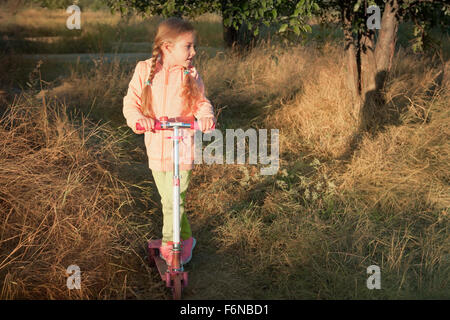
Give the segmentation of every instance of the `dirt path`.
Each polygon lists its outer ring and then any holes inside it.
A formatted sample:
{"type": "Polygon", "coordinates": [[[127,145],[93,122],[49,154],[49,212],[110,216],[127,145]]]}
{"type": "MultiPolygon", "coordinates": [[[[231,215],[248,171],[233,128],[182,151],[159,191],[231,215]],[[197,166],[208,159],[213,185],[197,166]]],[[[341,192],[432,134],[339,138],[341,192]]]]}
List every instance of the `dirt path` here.
{"type": "Polygon", "coordinates": [[[102,54],[94,53],[73,53],[69,54],[27,54],[22,57],[26,59],[39,60],[49,60],[53,62],[75,62],[79,59],[80,62],[89,62],[89,61],[102,58],[108,61],[112,61],[116,59],[128,61],[134,61],[140,59],[145,59],[149,57],[149,53],[106,53],[102,54]]]}
{"type": "MultiPolygon", "coordinates": [[[[139,60],[148,59],[150,56],[150,52],[135,52],[123,53],[80,53],[58,54],[25,54],[21,56],[26,59],[36,60],[40,60],[56,62],[75,62],[79,59],[80,62],[87,62],[98,59],[102,58],[108,61],[112,61],[116,59],[123,61],[133,62],[139,60]]],[[[197,47],[198,55],[205,53],[211,57],[215,56],[218,52],[223,51],[223,48],[205,47],[197,47]]]]}
{"type": "MultiPolygon", "coordinates": [[[[193,230],[193,235],[197,240],[197,244],[194,250],[192,260],[185,268],[189,273],[189,285],[183,293],[183,298],[192,300],[205,299],[216,299],[220,300],[233,299],[255,299],[253,285],[249,278],[241,269],[238,262],[228,253],[219,252],[218,244],[214,242],[214,230],[202,217],[198,217],[194,212],[189,212],[188,217],[193,230]]],[[[147,159],[145,152],[139,152],[135,162],[123,163],[119,170],[121,179],[131,184],[139,184],[145,180],[150,183],[151,194],[135,190],[132,196],[137,200],[147,197],[151,197],[150,204],[146,206],[139,205],[129,211],[139,213],[131,217],[132,223],[127,227],[131,228],[138,227],[132,233],[134,237],[133,244],[130,246],[137,254],[130,263],[137,272],[128,274],[130,292],[126,299],[172,299],[171,293],[160,279],[157,269],[148,266],[146,253],[143,249],[149,237],[154,237],[160,234],[160,227],[162,215],[157,189],[150,171],[146,163],[147,159]],[[160,225],[148,227],[144,225],[153,224],[156,219],[160,225]]],[[[74,54],[45,54],[23,55],[25,59],[44,60],[58,63],[87,62],[102,58],[109,62],[118,59],[122,62],[132,62],[149,58],[149,53],[139,53],[74,54]]],[[[130,142],[132,150],[139,146],[141,150],[145,151],[142,137],[134,136],[130,142]]],[[[213,48],[207,48],[211,54],[215,55],[221,49],[213,48]]]]}
{"type": "MultiPolygon", "coordinates": [[[[250,276],[245,274],[240,265],[238,259],[229,252],[222,253],[215,239],[213,218],[203,216],[191,205],[187,204],[186,210],[193,234],[197,241],[192,260],[185,266],[185,270],[189,272],[189,284],[183,293],[183,298],[191,300],[208,299],[224,300],[235,299],[256,299],[257,290],[255,288],[250,276]]],[[[146,242],[149,237],[157,237],[161,234],[162,214],[160,199],[153,178],[144,158],[144,154],[140,154],[136,161],[125,164],[118,170],[121,174],[120,178],[132,184],[138,184],[145,180],[151,191],[142,193],[138,191],[133,192],[133,197],[138,201],[144,197],[151,198],[150,203],[146,206],[142,204],[130,209],[138,215],[133,215],[132,219],[136,219],[138,225],[151,225],[143,227],[145,234],[141,231],[136,233],[133,247],[140,257],[134,257],[133,269],[138,272],[128,275],[132,278],[132,283],[137,285],[131,288],[137,295],[130,295],[130,299],[172,299],[171,292],[162,282],[156,267],[149,267],[147,260],[147,254],[144,249],[138,249],[146,246],[146,242]]],[[[130,143],[139,146],[141,150],[146,150],[139,136],[132,136],[130,143]]],[[[195,197],[196,188],[193,184],[189,186],[192,193],[190,197],[195,197]]]]}

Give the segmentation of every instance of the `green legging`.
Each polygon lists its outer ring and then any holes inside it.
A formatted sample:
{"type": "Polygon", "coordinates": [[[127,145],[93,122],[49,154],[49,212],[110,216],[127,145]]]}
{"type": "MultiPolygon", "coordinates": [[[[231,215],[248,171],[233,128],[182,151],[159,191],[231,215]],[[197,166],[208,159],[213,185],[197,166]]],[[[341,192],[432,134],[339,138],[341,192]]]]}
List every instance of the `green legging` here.
{"type": "MultiPolygon", "coordinates": [[[[158,191],[161,197],[163,216],[162,245],[166,245],[168,241],[173,241],[173,171],[156,171],[152,170],[152,174],[154,178],[158,191]]],[[[180,229],[181,227],[180,234],[181,240],[186,240],[192,236],[191,230],[184,207],[186,194],[191,174],[191,170],[180,170],[180,229]]]]}

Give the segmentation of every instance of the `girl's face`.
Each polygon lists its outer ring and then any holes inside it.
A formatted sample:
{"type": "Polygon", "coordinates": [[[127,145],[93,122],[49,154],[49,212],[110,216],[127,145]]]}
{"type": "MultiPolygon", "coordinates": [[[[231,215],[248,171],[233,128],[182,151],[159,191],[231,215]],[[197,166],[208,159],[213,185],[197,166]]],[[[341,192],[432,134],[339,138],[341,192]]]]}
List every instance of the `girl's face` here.
{"type": "Polygon", "coordinates": [[[181,35],[176,39],[174,43],[164,43],[162,47],[164,58],[163,64],[167,66],[181,65],[182,66],[187,67],[191,64],[196,52],[194,48],[195,44],[195,38],[193,32],[189,32],[181,35]]]}

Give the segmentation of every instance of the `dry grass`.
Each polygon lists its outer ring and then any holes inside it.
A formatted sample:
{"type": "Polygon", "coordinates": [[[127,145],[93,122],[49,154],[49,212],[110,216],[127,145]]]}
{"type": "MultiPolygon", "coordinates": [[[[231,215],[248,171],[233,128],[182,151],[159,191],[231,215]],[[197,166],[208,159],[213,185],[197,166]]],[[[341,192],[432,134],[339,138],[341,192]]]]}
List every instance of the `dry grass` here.
{"type": "MultiPolygon", "coordinates": [[[[243,56],[226,51],[211,58],[205,55],[197,57],[196,65],[202,75],[209,97],[218,111],[220,128],[280,128],[280,171],[274,176],[258,176],[258,165],[202,165],[195,168],[187,196],[187,210],[198,244],[189,267],[191,283],[186,298],[223,299],[357,299],[448,298],[450,273],[449,200],[449,149],[448,76],[439,74],[441,66],[428,58],[415,56],[406,51],[399,52],[384,91],[386,104],[380,107],[380,131],[359,133],[350,98],[343,81],[346,70],[341,47],[327,42],[318,48],[312,46],[284,48],[267,42],[243,56]],[[380,266],[382,274],[382,290],[368,290],[366,268],[373,264],[380,266]]],[[[142,247],[147,240],[160,235],[160,206],[148,170],[142,136],[128,135],[121,121],[121,102],[134,66],[96,61],[98,67],[88,72],[81,67],[48,91],[41,91],[38,101],[26,95],[8,107],[11,111],[1,124],[0,207],[2,211],[0,264],[1,298],[168,298],[154,270],[147,268],[142,247]],[[112,120],[109,125],[88,127],[65,120],[66,107],[82,110],[96,120],[112,120]],[[65,268],[76,261],[84,272],[83,291],[68,291],[65,286],[65,268]],[[56,113],[43,106],[42,97],[55,99],[56,113]],[[124,134],[120,139],[113,134],[117,129],[124,134]]]]}
{"type": "Polygon", "coordinates": [[[350,141],[357,129],[357,123],[352,106],[351,98],[349,94],[343,77],[346,71],[341,46],[327,45],[322,51],[326,53],[322,56],[315,54],[311,56],[316,58],[312,61],[304,62],[305,68],[302,73],[303,92],[269,119],[280,124],[282,132],[286,132],[281,143],[287,148],[286,152],[293,152],[293,150],[309,150],[313,155],[324,159],[331,158],[338,158],[346,152],[350,141]]]}
{"type": "Polygon", "coordinates": [[[11,104],[0,123],[1,148],[0,167],[0,210],[1,214],[0,249],[0,298],[5,299],[101,299],[125,297],[129,294],[125,270],[131,270],[125,258],[132,259],[133,246],[123,244],[123,235],[128,234],[125,227],[128,222],[122,207],[132,200],[127,187],[114,174],[121,151],[119,147],[119,136],[105,127],[94,125],[85,118],[80,126],[68,120],[65,107],[55,102],[43,103],[35,100],[28,94],[24,94],[11,104]],[[82,276],[82,290],[68,290],[66,286],[66,268],[73,263],[80,267],[82,276]]]}
{"type": "Polygon", "coordinates": [[[45,94],[50,96],[66,104],[70,110],[76,110],[81,111],[95,121],[112,121],[114,125],[122,123],[123,115],[119,113],[117,108],[122,102],[124,96],[123,91],[127,89],[128,83],[129,64],[122,63],[117,59],[108,62],[103,58],[93,59],[87,64],[77,64],[71,68],[70,75],[61,81],[58,85],[42,90],[36,97],[41,97],[45,94]]]}
{"type": "MultiPolygon", "coordinates": [[[[53,10],[45,8],[23,8],[14,15],[4,7],[0,19],[0,25],[4,31],[9,29],[7,28],[13,28],[16,32],[28,30],[34,30],[35,32],[39,30],[43,33],[44,30],[53,32],[56,30],[64,31],[66,25],[66,21],[69,16],[64,9],[53,10]],[[54,28],[57,26],[62,26],[59,28],[54,28]]],[[[85,28],[90,29],[96,26],[98,21],[101,21],[103,24],[112,25],[119,23],[120,19],[120,15],[114,15],[101,11],[86,11],[82,13],[82,27],[85,28]]],[[[141,17],[135,17],[133,21],[142,21],[141,17]]],[[[48,36],[52,34],[45,34],[48,36]]]]}
{"type": "Polygon", "coordinates": [[[218,257],[233,262],[247,281],[254,282],[252,298],[323,298],[327,299],[448,297],[449,247],[448,210],[449,205],[448,82],[436,83],[441,67],[403,52],[399,53],[394,71],[385,88],[387,115],[381,119],[397,118],[397,123],[386,122],[383,130],[374,135],[358,132],[349,96],[343,83],[345,68],[340,47],[329,45],[322,51],[300,47],[285,51],[274,52],[268,48],[258,48],[245,57],[219,56],[201,65],[209,95],[221,110],[223,128],[251,127],[280,128],[281,170],[277,176],[258,176],[254,166],[205,166],[198,169],[199,178],[194,183],[193,209],[198,226],[195,231],[203,235],[202,228],[212,228],[218,257]],[[366,269],[371,264],[379,265],[382,271],[384,288],[383,292],[371,292],[365,287],[366,269]],[[355,134],[364,136],[355,150],[352,144],[355,134]],[[210,177],[211,184],[201,183],[210,177]],[[280,64],[274,63],[274,54],[280,64]]]}
{"type": "Polygon", "coordinates": [[[342,177],[342,188],[347,191],[357,190],[369,209],[379,205],[387,210],[403,211],[431,208],[444,211],[450,205],[448,177],[449,168],[449,139],[450,133],[448,121],[449,117],[448,105],[449,97],[448,82],[443,82],[442,65],[433,66],[429,59],[420,59],[400,51],[397,57],[394,69],[385,89],[387,112],[391,112],[397,120],[395,125],[388,125],[383,132],[375,136],[366,134],[357,151],[348,165],[346,173],[342,177]]]}
{"type": "MultiPolygon", "coordinates": [[[[70,15],[64,10],[51,10],[44,8],[23,8],[14,15],[8,8],[0,5],[1,10],[0,17],[0,27],[2,31],[2,40],[7,41],[5,48],[12,52],[31,53],[75,53],[122,52],[151,52],[150,46],[144,46],[151,43],[156,33],[157,27],[163,18],[156,16],[151,17],[131,16],[126,19],[122,19],[119,14],[112,14],[108,11],[94,11],[86,10],[81,12],[81,30],[71,30],[66,27],[66,21],[70,15]],[[135,42],[141,45],[134,48],[128,44],[135,42]]],[[[223,43],[220,16],[213,14],[205,14],[191,21],[198,33],[197,45],[204,47],[222,47],[223,43]]]]}

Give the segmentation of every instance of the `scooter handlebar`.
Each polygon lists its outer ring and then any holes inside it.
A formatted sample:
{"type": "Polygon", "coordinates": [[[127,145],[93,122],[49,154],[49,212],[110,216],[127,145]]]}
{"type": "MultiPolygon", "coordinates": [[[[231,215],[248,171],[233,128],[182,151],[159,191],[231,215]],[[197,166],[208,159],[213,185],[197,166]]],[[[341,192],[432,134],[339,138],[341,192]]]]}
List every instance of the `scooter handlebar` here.
{"type": "MultiPolygon", "coordinates": [[[[154,129],[157,130],[167,130],[166,128],[162,128],[161,126],[161,122],[157,120],[155,120],[155,125],[154,129]]],[[[191,125],[190,129],[199,130],[200,130],[200,128],[197,121],[193,121],[195,122],[190,122],[190,126],[191,125]]],[[[143,131],[145,131],[145,128],[140,125],[141,124],[137,122],[136,125],[136,130],[143,131]]],[[[213,123],[211,130],[214,130],[215,128],[215,123],[213,123]]]]}

